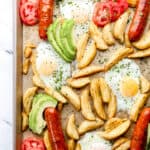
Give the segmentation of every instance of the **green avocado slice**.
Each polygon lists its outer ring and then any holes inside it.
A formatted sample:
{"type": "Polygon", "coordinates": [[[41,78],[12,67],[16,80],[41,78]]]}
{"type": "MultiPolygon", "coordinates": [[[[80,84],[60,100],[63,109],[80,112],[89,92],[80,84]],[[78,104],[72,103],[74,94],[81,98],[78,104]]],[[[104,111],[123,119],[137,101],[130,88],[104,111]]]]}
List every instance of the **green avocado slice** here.
{"type": "Polygon", "coordinates": [[[46,123],[44,119],[43,118],[43,113],[45,109],[45,108],[50,107],[56,107],[57,103],[57,100],[52,97],[45,94],[40,94],[36,95],[33,101],[32,108],[32,109],[29,115],[29,127],[34,133],[41,134],[41,133],[45,127],[46,125],[46,123]]]}
{"type": "Polygon", "coordinates": [[[53,24],[49,26],[47,34],[48,38],[48,40],[52,45],[58,54],[67,62],[71,62],[72,60],[65,55],[63,50],[58,46],[53,35],[53,24]]]}

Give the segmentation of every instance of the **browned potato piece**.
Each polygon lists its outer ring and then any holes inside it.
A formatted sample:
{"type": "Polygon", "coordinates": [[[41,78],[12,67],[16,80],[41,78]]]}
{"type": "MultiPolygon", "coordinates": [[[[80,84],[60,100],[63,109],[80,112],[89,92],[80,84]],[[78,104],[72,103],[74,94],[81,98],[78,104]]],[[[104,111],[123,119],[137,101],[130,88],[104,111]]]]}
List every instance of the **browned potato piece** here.
{"type": "Polygon", "coordinates": [[[77,111],[81,110],[80,109],[80,99],[78,95],[73,91],[73,89],[67,86],[63,86],[61,89],[61,93],[67,98],[70,103],[74,106],[77,111]]]}
{"type": "Polygon", "coordinates": [[[85,52],[84,53],[84,54],[82,58],[79,62],[78,67],[80,69],[84,68],[90,64],[94,59],[96,55],[96,46],[94,41],[92,41],[92,42],[85,52]]]}
{"type": "Polygon", "coordinates": [[[113,55],[106,64],[105,67],[105,71],[107,71],[122,59],[127,56],[134,51],[132,48],[119,48],[113,55]]]}
{"type": "Polygon", "coordinates": [[[136,7],[137,3],[137,0],[127,0],[128,3],[130,7],[136,7]]]}
{"type": "Polygon", "coordinates": [[[141,94],[135,102],[131,109],[130,114],[130,118],[131,120],[136,122],[136,121],[138,117],[138,115],[140,111],[143,107],[147,100],[150,94],[150,93],[145,93],[147,94],[141,94]]]}
{"type": "Polygon", "coordinates": [[[51,87],[47,88],[44,89],[47,94],[55,98],[59,101],[63,103],[67,103],[67,99],[62,95],[60,95],[62,94],[58,92],[51,87]]]}
{"type": "Polygon", "coordinates": [[[128,129],[131,123],[130,120],[124,119],[123,122],[116,127],[109,131],[100,131],[99,134],[100,136],[108,140],[112,140],[120,136],[125,133],[128,129]]]}
{"type": "Polygon", "coordinates": [[[142,51],[137,51],[134,53],[129,55],[128,58],[138,58],[149,57],[150,55],[150,48],[142,51]]]}
{"type": "Polygon", "coordinates": [[[30,60],[29,59],[25,59],[23,65],[23,74],[27,75],[26,74],[28,73],[30,65],[30,60]]]}
{"type": "Polygon", "coordinates": [[[95,120],[96,119],[94,113],[92,112],[92,108],[91,107],[89,94],[90,94],[89,88],[84,88],[81,93],[81,112],[85,119],[90,120],[95,120]]]}
{"type": "Polygon", "coordinates": [[[95,79],[97,78],[94,79],[91,81],[90,90],[91,95],[93,99],[94,105],[94,107],[98,116],[102,119],[106,120],[107,117],[105,112],[102,100],[100,93],[99,80],[100,79],[95,79]]]}
{"type": "Polygon", "coordinates": [[[44,87],[45,89],[45,86],[43,82],[41,80],[37,75],[34,75],[32,79],[34,85],[38,87],[43,89],[44,87]]]}
{"type": "Polygon", "coordinates": [[[96,25],[92,22],[91,23],[89,29],[90,30],[90,34],[92,38],[95,42],[96,44],[96,48],[97,46],[98,50],[107,50],[108,48],[107,44],[105,42],[102,37],[102,33],[101,32],[96,25]]]}
{"type": "Polygon", "coordinates": [[[24,94],[23,97],[23,108],[26,114],[28,115],[31,109],[32,101],[35,94],[38,88],[36,87],[31,87],[33,88],[28,88],[24,94]]]}
{"type": "Polygon", "coordinates": [[[146,93],[150,91],[150,82],[143,76],[140,77],[141,87],[141,91],[142,93],[146,93]]]}
{"type": "Polygon", "coordinates": [[[67,146],[68,144],[68,150],[74,150],[75,148],[75,141],[73,139],[69,139],[68,142],[67,146]]]}
{"type": "Polygon", "coordinates": [[[134,47],[138,48],[139,49],[145,49],[150,48],[150,39],[149,41],[150,37],[150,30],[146,32],[145,32],[140,39],[140,40],[137,41],[132,43],[134,47]]]}
{"type": "Polygon", "coordinates": [[[130,148],[130,142],[131,144],[130,140],[128,140],[122,144],[117,148],[114,150],[129,150],[130,148]]]}
{"type": "Polygon", "coordinates": [[[81,147],[82,146],[78,143],[77,142],[75,150],[82,150],[81,147]]]}
{"type": "Polygon", "coordinates": [[[111,91],[111,99],[108,105],[108,118],[110,118],[114,117],[117,111],[117,102],[116,97],[111,91]]]}
{"type": "Polygon", "coordinates": [[[29,47],[33,49],[36,48],[36,45],[32,43],[28,43],[27,42],[26,47],[29,47]]]}
{"type": "Polygon", "coordinates": [[[78,71],[73,75],[73,78],[77,78],[82,77],[89,76],[96,73],[104,71],[104,67],[99,66],[95,65],[90,65],[92,66],[85,67],[85,68],[78,71]]]}
{"type": "Polygon", "coordinates": [[[89,77],[85,77],[76,79],[71,78],[67,80],[68,85],[74,88],[81,88],[85,86],[90,83],[90,81],[89,77]]]}
{"type": "Polygon", "coordinates": [[[100,86],[100,90],[103,102],[107,103],[110,102],[111,98],[111,91],[108,85],[104,79],[105,78],[100,78],[99,81],[100,86]]]}
{"type": "Polygon", "coordinates": [[[88,121],[86,120],[82,122],[79,126],[78,131],[80,135],[81,135],[89,131],[94,130],[102,126],[104,123],[101,119],[97,118],[96,119],[95,121],[88,121]]]}
{"type": "Polygon", "coordinates": [[[78,62],[82,59],[83,56],[88,42],[89,36],[89,35],[90,34],[86,33],[82,35],[79,40],[77,44],[77,54],[76,58],[78,62]]]}
{"type": "Polygon", "coordinates": [[[66,132],[69,137],[73,139],[78,140],[79,138],[79,136],[76,125],[75,124],[75,116],[73,113],[70,117],[69,115],[68,124],[67,122],[66,132]]]}
{"type": "Polygon", "coordinates": [[[43,135],[44,145],[45,143],[46,150],[52,150],[52,147],[50,142],[48,130],[45,130],[43,135]]]}
{"type": "Polygon", "coordinates": [[[63,108],[63,103],[61,102],[59,102],[57,106],[58,111],[61,112],[63,108]]]}
{"type": "Polygon", "coordinates": [[[128,32],[126,30],[125,35],[125,46],[129,48],[133,47],[132,46],[131,43],[129,39],[128,32]]]}
{"type": "Polygon", "coordinates": [[[29,58],[32,54],[32,48],[30,47],[25,47],[24,52],[24,56],[25,58],[29,58]]]}
{"type": "Polygon", "coordinates": [[[28,127],[28,115],[24,112],[22,112],[22,131],[25,131],[28,127]]]}

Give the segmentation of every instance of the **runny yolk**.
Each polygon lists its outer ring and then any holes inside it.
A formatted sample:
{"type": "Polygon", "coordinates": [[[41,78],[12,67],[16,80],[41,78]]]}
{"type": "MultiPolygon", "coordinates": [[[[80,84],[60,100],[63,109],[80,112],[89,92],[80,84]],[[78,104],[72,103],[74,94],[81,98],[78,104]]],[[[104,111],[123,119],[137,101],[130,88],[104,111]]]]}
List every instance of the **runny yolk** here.
{"type": "Polygon", "coordinates": [[[132,97],[136,95],[138,91],[139,87],[136,81],[133,79],[129,77],[124,77],[121,82],[120,85],[120,90],[121,94],[125,97],[132,97]]]}

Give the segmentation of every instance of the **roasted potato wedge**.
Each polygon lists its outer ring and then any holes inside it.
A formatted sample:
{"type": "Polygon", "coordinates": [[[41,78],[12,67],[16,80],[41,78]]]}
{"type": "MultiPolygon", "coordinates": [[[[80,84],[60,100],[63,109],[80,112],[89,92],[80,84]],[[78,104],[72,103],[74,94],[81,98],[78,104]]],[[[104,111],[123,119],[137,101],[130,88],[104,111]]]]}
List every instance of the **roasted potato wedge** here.
{"type": "Polygon", "coordinates": [[[75,116],[73,113],[70,117],[69,115],[68,124],[67,122],[66,132],[68,136],[69,137],[73,139],[78,140],[79,138],[79,136],[77,128],[75,124],[75,116]]]}
{"type": "Polygon", "coordinates": [[[74,150],[75,148],[75,141],[73,139],[69,139],[67,144],[68,146],[68,150],[74,150]]]}
{"type": "Polygon", "coordinates": [[[36,45],[32,43],[28,43],[27,42],[26,47],[31,47],[29,48],[35,49],[36,47],[36,45]]]}
{"type": "Polygon", "coordinates": [[[99,78],[100,90],[103,102],[108,103],[110,102],[111,98],[111,91],[108,85],[104,79],[105,78],[99,78]]]}
{"type": "Polygon", "coordinates": [[[59,102],[57,106],[58,111],[61,112],[63,108],[63,103],[61,102],[59,102]]]}
{"type": "Polygon", "coordinates": [[[67,86],[63,86],[61,89],[61,93],[67,98],[70,103],[74,106],[77,111],[81,110],[80,109],[80,99],[78,95],[73,91],[73,89],[67,86]]]}
{"type": "Polygon", "coordinates": [[[143,76],[140,77],[141,87],[141,93],[146,93],[150,91],[150,82],[143,76]]]}
{"type": "Polygon", "coordinates": [[[47,94],[53,97],[58,100],[58,101],[63,103],[67,103],[67,100],[62,94],[55,90],[51,87],[47,88],[44,89],[47,94]]]}
{"type": "Polygon", "coordinates": [[[96,65],[93,65],[86,67],[78,71],[74,74],[73,73],[73,78],[77,78],[82,77],[89,76],[96,73],[104,71],[104,67],[103,67],[96,65]]]}
{"type": "Polygon", "coordinates": [[[81,60],[79,61],[78,66],[79,69],[85,68],[87,66],[93,61],[96,55],[96,46],[94,41],[93,40],[87,49],[84,53],[84,54],[81,60]]]}
{"type": "Polygon", "coordinates": [[[74,88],[81,88],[85,86],[90,83],[90,81],[89,77],[85,77],[76,79],[71,78],[67,80],[68,85],[74,88]]]}
{"type": "Polygon", "coordinates": [[[114,150],[129,150],[130,148],[130,142],[131,144],[130,140],[128,140],[122,144],[117,148],[114,150]]]}
{"type": "Polygon", "coordinates": [[[52,150],[52,147],[50,142],[48,130],[45,130],[43,135],[44,145],[45,143],[46,150],[52,150]]]}
{"type": "Polygon", "coordinates": [[[91,95],[93,99],[94,107],[98,116],[102,119],[106,120],[107,117],[105,112],[103,104],[101,95],[100,94],[99,79],[95,79],[97,78],[94,79],[91,81],[90,90],[91,95]]]}
{"type": "Polygon", "coordinates": [[[128,3],[130,7],[136,7],[137,3],[137,0],[127,0],[128,3]]]}
{"type": "Polygon", "coordinates": [[[112,31],[111,24],[108,24],[104,26],[102,32],[102,36],[105,42],[109,45],[111,45],[115,44],[115,41],[113,37],[112,31]]]}
{"type": "Polygon", "coordinates": [[[124,41],[125,30],[127,25],[128,18],[130,14],[130,11],[126,11],[125,13],[121,15],[117,21],[115,22],[114,27],[113,34],[116,39],[119,40],[120,43],[123,43],[124,41]]]}
{"type": "Polygon", "coordinates": [[[36,75],[34,75],[32,79],[34,85],[40,88],[44,89],[45,87],[44,83],[42,82],[40,78],[36,75]]]}
{"type": "Polygon", "coordinates": [[[131,121],[130,123],[130,120],[125,119],[127,120],[125,120],[124,118],[124,121],[116,127],[110,131],[100,131],[99,134],[100,136],[108,140],[112,140],[120,136],[125,133],[128,129],[130,125],[131,121]]]}
{"type": "Polygon", "coordinates": [[[28,127],[28,115],[24,112],[22,112],[22,131],[25,131],[28,127]]]}
{"type": "Polygon", "coordinates": [[[28,115],[31,109],[32,101],[35,94],[38,89],[37,87],[31,87],[33,88],[28,88],[24,94],[23,97],[23,106],[24,112],[28,115]]]}
{"type": "Polygon", "coordinates": [[[108,61],[105,65],[104,69],[105,67],[105,71],[108,71],[111,67],[117,63],[122,59],[130,54],[134,51],[132,48],[119,48],[108,61]]]}
{"type": "Polygon", "coordinates": [[[110,118],[114,117],[117,111],[117,102],[116,97],[111,90],[111,99],[108,105],[108,118],[110,118]]]}
{"type": "Polygon", "coordinates": [[[77,142],[75,150],[82,150],[81,147],[82,146],[78,143],[77,142]]]}
{"type": "Polygon", "coordinates": [[[25,59],[23,65],[23,74],[27,75],[26,74],[28,73],[30,65],[30,60],[29,59],[25,59]]]}
{"type": "Polygon", "coordinates": [[[89,33],[86,33],[82,35],[79,40],[77,44],[77,54],[76,58],[78,62],[81,60],[84,54],[88,41],[89,37],[89,33]]]}
{"type": "Polygon", "coordinates": [[[95,121],[88,121],[86,120],[82,122],[79,126],[78,131],[80,135],[81,135],[89,131],[94,130],[102,126],[104,123],[101,119],[97,118],[96,119],[95,121]]]}
{"type": "Polygon", "coordinates": [[[132,54],[129,55],[128,58],[140,58],[149,57],[150,55],[150,48],[142,51],[137,51],[132,54]]]}
{"type": "Polygon", "coordinates": [[[89,96],[90,92],[88,87],[87,87],[83,89],[81,93],[81,112],[84,118],[88,120],[95,120],[96,119],[94,113],[93,114],[90,102],[90,97],[89,96]]]}
{"type": "Polygon", "coordinates": [[[150,37],[150,30],[148,31],[144,34],[142,36],[140,39],[140,40],[137,41],[132,43],[133,46],[139,49],[145,49],[150,48],[150,39],[149,41],[150,37]]]}
{"type": "Polygon", "coordinates": [[[125,39],[124,43],[125,41],[125,46],[129,48],[133,47],[132,46],[132,45],[129,39],[128,33],[129,32],[125,31],[125,39]]]}
{"type": "Polygon", "coordinates": [[[150,93],[144,93],[146,94],[141,94],[135,102],[131,109],[130,114],[130,118],[131,120],[136,122],[136,121],[138,117],[138,115],[140,111],[143,107],[147,100],[150,94],[150,93]]]}
{"type": "Polygon", "coordinates": [[[107,44],[105,42],[102,37],[102,33],[101,32],[96,25],[92,22],[91,23],[89,29],[90,30],[90,34],[92,38],[95,42],[96,44],[96,48],[97,46],[98,50],[107,50],[108,48],[107,44]]]}
{"type": "Polygon", "coordinates": [[[24,56],[25,58],[29,58],[32,54],[32,48],[30,47],[25,47],[24,52],[24,56]]]}

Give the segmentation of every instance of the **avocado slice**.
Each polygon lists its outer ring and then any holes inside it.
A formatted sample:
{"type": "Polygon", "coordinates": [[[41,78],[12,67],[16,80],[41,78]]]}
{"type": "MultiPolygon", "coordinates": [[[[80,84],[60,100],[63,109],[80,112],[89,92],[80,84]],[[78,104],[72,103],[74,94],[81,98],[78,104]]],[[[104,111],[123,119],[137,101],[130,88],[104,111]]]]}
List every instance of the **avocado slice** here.
{"type": "Polygon", "coordinates": [[[43,118],[43,113],[45,109],[45,108],[50,107],[56,107],[57,103],[57,100],[52,97],[45,94],[39,94],[35,96],[33,100],[32,109],[29,115],[29,127],[34,133],[41,134],[41,133],[45,127],[46,125],[46,123],[44,119],[43,118]]]}
{"type": "Polygon", "coordinates": [[[72,60],[65,55],[63,50],[59,47],[55,40],[53,33],[53,26],[55,24],[50,25],[47,32],[48,40],[52,45],[58,54],[67,62],[71,62],[72,60]]]}

